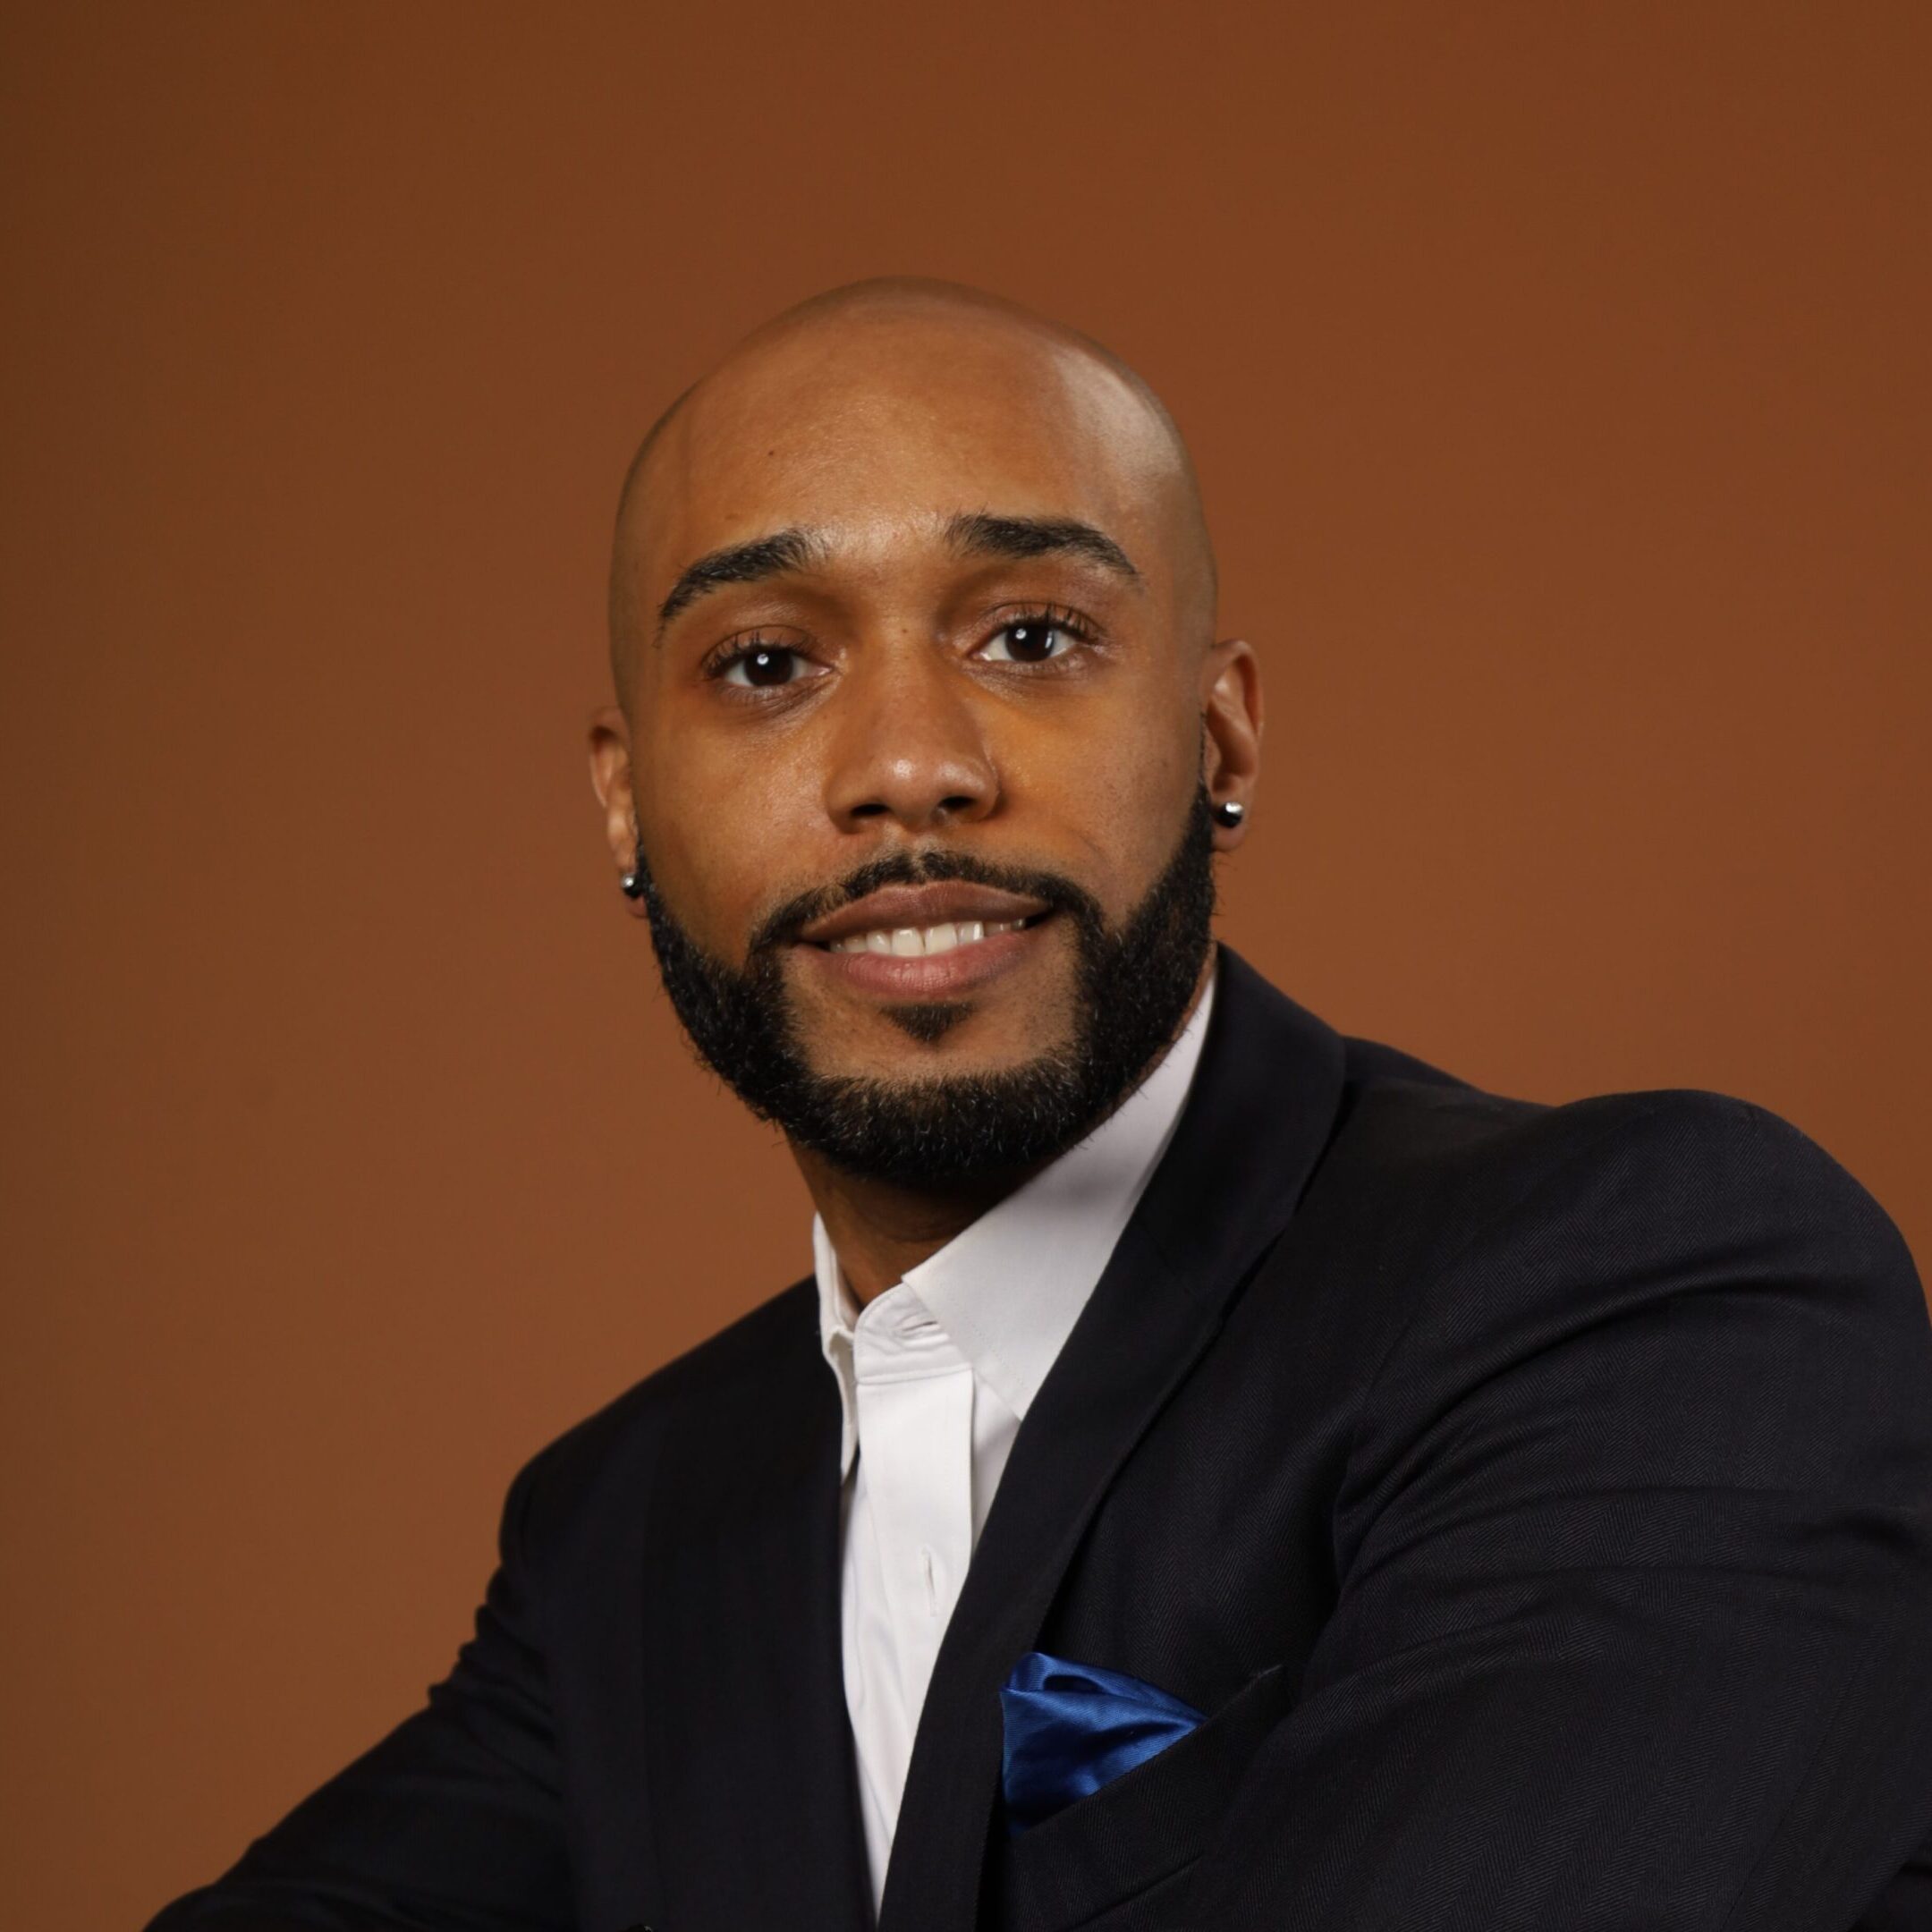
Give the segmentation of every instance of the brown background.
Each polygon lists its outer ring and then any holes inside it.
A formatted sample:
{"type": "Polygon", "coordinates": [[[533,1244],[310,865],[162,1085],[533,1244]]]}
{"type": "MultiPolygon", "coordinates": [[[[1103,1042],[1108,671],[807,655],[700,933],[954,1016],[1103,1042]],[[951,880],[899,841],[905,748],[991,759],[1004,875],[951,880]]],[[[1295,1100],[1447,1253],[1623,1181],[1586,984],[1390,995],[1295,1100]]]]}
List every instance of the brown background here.
{"type": "Polygon", "coordinates": [[[10,278],[4,313],[5,1269],[1,1921],[52,1932],[134,1926],[413,1705],[469,1628],[509,1474],[551,1434],[806,1267],[806,1200],[778,1149],[689,1064],[611,879],[584,775],[580,726],[602,691],[600,582],[613,492],[637,431],[727,340],[784,302],[863,273],[921,270],[990,284],[1102,335],[1167,394],[1199,451],[1224,561],[1226,625],[1258,640],[1271,680],[1270,764],[1253,839],[1227,879],[1227,935],[1325,1016],[1527,1096],[1674,1083],[1734,1090],[1784,1112],[1839,1155],[1932,1252],[1932,1031],[1926,1016],[1928,777],[1928,10],[1921,4],[880,7],[746,11],[354,4],[64,6],[45,0],[6,21],[0,148],[10,278]]]}

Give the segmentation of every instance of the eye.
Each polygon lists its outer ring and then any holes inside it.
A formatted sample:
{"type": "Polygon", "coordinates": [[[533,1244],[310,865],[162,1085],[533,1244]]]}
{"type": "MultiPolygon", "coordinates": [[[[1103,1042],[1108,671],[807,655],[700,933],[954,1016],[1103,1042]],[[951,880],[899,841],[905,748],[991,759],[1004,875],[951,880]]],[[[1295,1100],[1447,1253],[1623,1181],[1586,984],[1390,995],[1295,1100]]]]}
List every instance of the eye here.
{"type": "Polygon", "coordinates": [[[982,649],[982,656],[994,663],[1038,664],[1063,657],[1076,644],[1084,640],[1085,633],[1071,621],[1048,613],[1036,613],[1011,620],[1001,626],[982,649]]]}
{"type": "Polygon", "coordinates": [[[758,689],[780,688],[798,681],[803,673],[806,664],[801,653],[786,647],[754,644],[739,650],[724,662],[716,674],[724,682],[758,689]]]}

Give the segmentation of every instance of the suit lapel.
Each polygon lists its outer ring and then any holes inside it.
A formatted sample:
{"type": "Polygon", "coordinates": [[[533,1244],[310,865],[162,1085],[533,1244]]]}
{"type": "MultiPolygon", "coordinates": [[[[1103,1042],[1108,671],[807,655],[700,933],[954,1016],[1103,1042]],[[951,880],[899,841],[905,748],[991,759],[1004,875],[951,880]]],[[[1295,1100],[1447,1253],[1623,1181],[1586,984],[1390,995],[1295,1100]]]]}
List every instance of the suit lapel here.
{"type": "Polygon", "coordinates": [[[748,1926],[801,1925],[833,1932],[865,1932],[870,1915],[852,1741],[843,1698],[839,1609],[840,1413],[835,1384],[818,1351],[815,1309],[803,1284],[778,1305],[795,1304],[797,1335],[784,1330],[773,1358],[718,1385],[697,1374],[667,1424],[645,1543],[646,1733],[650,1804],[665,1922],[681,1932],[741,1932],[748,1926]]]}
{"type": "Polygon", "coordinates": [[[1279,994],[1224,947],[1215,1013],[1194,1086],[1171,1145],[1073,1332],[1022,1425],[936,1663],[915,1742],[880,1918],[882,1932],[969,1932],[973,1925],[1001,1759],[998,1690],[1018,1657],[1032,1646],[1087,1523],[1127,1455],[1214,1335],[1234,1294],[1287,1222],[1330,1132],[1342,1087],[1343,1044],[1330,1029],[1279,994]]]}

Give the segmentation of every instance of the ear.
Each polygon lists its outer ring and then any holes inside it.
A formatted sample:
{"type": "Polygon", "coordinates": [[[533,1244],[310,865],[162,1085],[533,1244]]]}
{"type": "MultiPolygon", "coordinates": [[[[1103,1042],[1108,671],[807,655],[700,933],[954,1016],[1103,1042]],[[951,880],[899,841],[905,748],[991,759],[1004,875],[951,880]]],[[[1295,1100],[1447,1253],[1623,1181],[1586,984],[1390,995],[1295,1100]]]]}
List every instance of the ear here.
{"type": "MultiPolygon", "coordinates": [[[[1263,719],[1263,700],[1258,661],[1250,643],[1235,638],[1214,644],[1203,657],[1199,693],[1203,722],[1203,781],[1215,804],[1237,803],[1250,814],[1258,777],[1263,719]]],[[[1216,851],[1233,851],[1245,838],[1249,827],[1245,821],[1232,827],[1217,826],[1214,835],[1216,851]]]]}
{"type": "MultiPolygon", "coordinates": [[[[639,853],[630,731],[623,712],[615,707],[606,707],[594,714],[588,734],[591,783],[603,811],[606,838],[620,879],[633,869],[639,853]]],[[[635,917],[645,917],[642,901],[628,899],[624,902],[635,917]]]]}

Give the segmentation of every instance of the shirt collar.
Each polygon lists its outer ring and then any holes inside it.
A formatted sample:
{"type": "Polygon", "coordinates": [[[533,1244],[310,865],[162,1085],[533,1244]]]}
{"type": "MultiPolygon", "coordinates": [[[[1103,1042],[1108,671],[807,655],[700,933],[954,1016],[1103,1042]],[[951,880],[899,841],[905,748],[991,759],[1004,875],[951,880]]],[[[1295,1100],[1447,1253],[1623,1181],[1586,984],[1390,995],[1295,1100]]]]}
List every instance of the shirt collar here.
{"type": "MultiPolygon", "coordinates": [[[[903,1287],[917,1296],[986,1384],[1021,1419],[1075,1325],[1172,1137],[1199,1059],[1216,992],[1214,978],[1181,1034],[1139,1089],[1088,1136],[903,1276],[903,1287]]],[[[823,1352],[838,1381],[843,1411],[842,1468],[850,1473],[857,1441],[852,1335],[859,1314],[820,1217],[814,1216],[812,1231],[823,1352]]]]}

